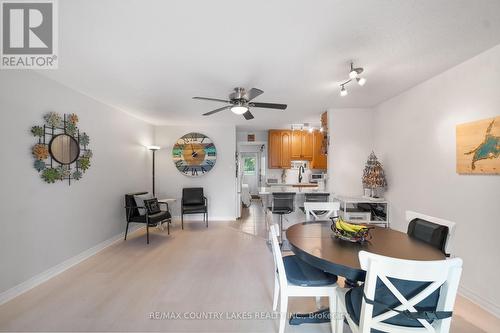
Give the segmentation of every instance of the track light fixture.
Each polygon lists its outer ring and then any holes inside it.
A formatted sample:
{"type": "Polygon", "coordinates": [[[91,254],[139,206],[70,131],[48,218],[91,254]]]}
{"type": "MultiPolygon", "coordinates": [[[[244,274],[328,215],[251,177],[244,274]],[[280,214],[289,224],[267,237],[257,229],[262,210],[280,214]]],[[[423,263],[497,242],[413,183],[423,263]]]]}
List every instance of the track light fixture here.
{"type": "Polygon", "coordinates": [[[354,67],[354,65],[352,61],[350,64],[349,79],[346,81],[340,84],[341,89],[340,92],[340,96],[346,96],[348,93],[345,87],[345,85],[349,83],[355,79],[357,83],[361,86],[362,86],[367,82],[366,78],[362,77],[360,77],[360,74],[365,70],[361,67],[354,67]]]}

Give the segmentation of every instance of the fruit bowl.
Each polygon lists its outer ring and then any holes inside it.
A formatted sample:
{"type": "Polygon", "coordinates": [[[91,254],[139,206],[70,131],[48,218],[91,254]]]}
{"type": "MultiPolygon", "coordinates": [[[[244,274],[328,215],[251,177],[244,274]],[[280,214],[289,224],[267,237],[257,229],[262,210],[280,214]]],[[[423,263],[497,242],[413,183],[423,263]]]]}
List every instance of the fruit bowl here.
{"type": "Polygon", "coordinates": [[[372,226],[360,225],[348,223],[339,218],[338,220],[331,224],[331,228],[335,237],[343,240],[355,243],[363,243],[368,240],[372,238],[369,230],[375,228],[372,226]]]}

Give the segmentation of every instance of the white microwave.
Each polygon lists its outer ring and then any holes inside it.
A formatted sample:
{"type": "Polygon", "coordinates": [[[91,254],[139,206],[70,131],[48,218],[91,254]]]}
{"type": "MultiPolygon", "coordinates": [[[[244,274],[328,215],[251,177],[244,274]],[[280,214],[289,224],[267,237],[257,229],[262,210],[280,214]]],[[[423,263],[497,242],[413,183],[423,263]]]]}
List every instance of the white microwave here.
{"type": "Polygon", "coordinates": [[[309,178],[310,183],[317,183],[322,181],[326,179],[326,174],[322,173],[314,173],[310,174],[310,180],[309,178]]]}

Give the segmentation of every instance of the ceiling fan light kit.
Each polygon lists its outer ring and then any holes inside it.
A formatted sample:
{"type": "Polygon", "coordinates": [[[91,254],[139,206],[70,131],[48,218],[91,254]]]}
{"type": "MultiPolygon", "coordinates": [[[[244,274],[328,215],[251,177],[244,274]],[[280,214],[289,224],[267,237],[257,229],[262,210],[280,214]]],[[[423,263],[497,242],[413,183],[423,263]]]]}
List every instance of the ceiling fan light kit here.
{"type": "Polygon", "coordinates": [[[261,89],[253,88],[247,91],[244,88],[236,87],[227,100],[214,98],[200,97],[193,97],[193,99],[208,100],[218,102],[227,103],[228,105],[205,113],[202,115],[207,116],[224,110],[229,109],[234,113],[238,115],[242,115],[246,120],[250,120],[254,118],[253,114],[250,112],[250,108],[262,108],[284,110],[288,107],[286,104],[250,102],[255,98],[264,93],[261,89]]]}
{"type": "Polygon", "coordinates": [[[344,96],[348,95],[348,92],[344,86],[354,80],[361,86],[364,86],[367,80],[363,77],[360,77],[360,74],[362,74],[364,70],[362,67],[354,67],[354,63],[352,61],[350,64],[349,79],[346,81],[340,84],[340,96],[344,97],[344,96]]]}
{"type": "Polygon", "coordinates": [[[241,115],[248,111],[250,109],[246,106],[238,105],[232,106],[230,110],[234,113],[238,115],[241,115]]]}

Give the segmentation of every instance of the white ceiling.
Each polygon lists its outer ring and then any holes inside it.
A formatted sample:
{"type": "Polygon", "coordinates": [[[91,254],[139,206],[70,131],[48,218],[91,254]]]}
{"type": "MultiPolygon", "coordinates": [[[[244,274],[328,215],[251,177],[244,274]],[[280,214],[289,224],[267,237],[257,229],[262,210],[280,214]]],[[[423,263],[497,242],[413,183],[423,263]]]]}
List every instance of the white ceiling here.
{"type": "MultiPolygon", "coordinates": [[[[284,1],[262,0],[246,1],[224,0],[128,1],[112,0],[80,1],[59,1],[60,62],[58,70],[39,72],[107,104],[157,124],[228,123],[251,129],[276,127],[286,123],[317,121],[320,113],[330,107],[368,107],[373,106],[483,51],[500,43],[500,0],[338,0],[292,0],[284,1]],[[225,98],[235,86],[256,87],[266,92],[255,101],[285,103],[289,105],[286,112],[254,108],[255,120],[248,121],[227,111],[203,118],[202,113],[223,105],[213,102],[191,100],[192,95],[225,98]],[[348,65],[351,59],[364,68],[368,82],[364,87],[349,86],[350,94],[343,98],[338,96],[338,83],[347,77],[348,65]]],[[[462,78],[472,83],[474,78],[462,78]]]]}

